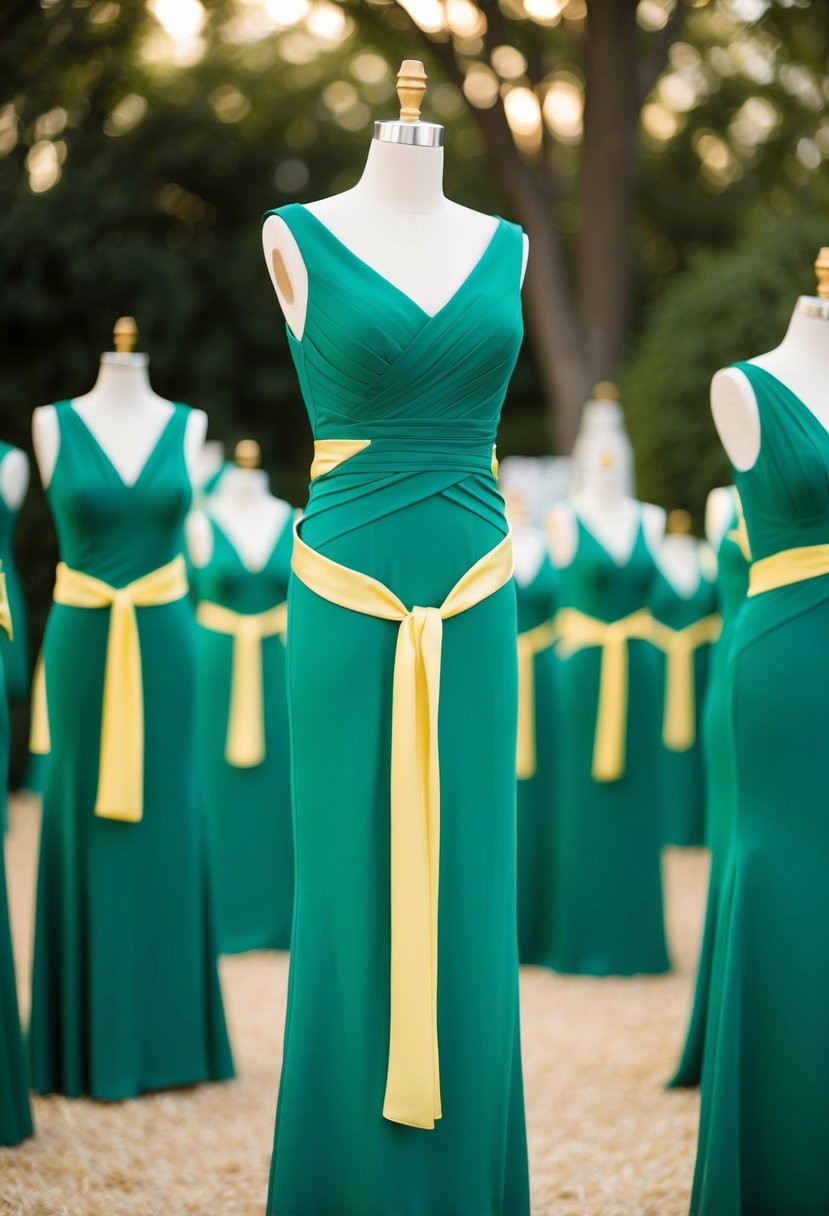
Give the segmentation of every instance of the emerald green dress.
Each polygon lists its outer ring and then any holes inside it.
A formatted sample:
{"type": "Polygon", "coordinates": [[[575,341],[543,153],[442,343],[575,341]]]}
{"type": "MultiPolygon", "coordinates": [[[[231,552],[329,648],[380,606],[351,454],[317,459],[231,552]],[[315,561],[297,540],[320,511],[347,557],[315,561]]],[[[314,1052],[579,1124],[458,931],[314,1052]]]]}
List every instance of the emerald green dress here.
{"type": "MultiPolygon", "coordinates": [[[[165,605],[136,609],[141,647],[144,705],[144,802],[141,822],[127,823],[98,817],[94,812],[98,775],[103,678],[110,611],[52,604],[44,645],[52,753],[46,770],[37,894],[30,1048],[35,1091],[117,1101],[143,1091],[228,1077],[232,1070],[216,964],[216,945],[195,748],[195,628],[190,601],[186,597],[165,605]]],[[[55,519],[61,556],[69,566],[120,587],[170,562],[183,548],[182,524],[192,496],[182,448],[188,409],[177,405],[135,484],[127,486],[70,401],[55,406],[61,435],[59,453],[47,495],[55,519]]]]}
{"type": "Polygon", "coordinates": [[[723,880],[733,836],[734,816],[730,657],[737,616],[747,593],[749,563],[743,551],[737,529],[739,522],[735,504],[732,515],[717,552],[717,601],[722,620],[722,632],[711,650],[709,677],[703,713],[702,734],[705,780],[707,843],[710,850],[710,873],[704,926],[693,1005],[684,1048],[670,1087],[693,1087],[699,1085],[706,1025],[710,1009],[716,1008],[716,995],[710,991],[714,944],[721,914],[723,880]]]}
{"type": "MultiPolygon", "coordinates": [[[[661,727],[658,657],[649,640],[633,640],[628,643],[628,714],[624,773],[617,781],[596,781],[591,773],[599,693],[601,650],[596,645],[568,653],[558,644],[559,723],[557,820],[556,947],[551,963],[557,971],[594,975],[660,973],[669,968],[664,926],[661,868],[662,823],[659,784],[658,751],[661,727]]],[[[643,608],[648,601],[656,567],[640,526],[628,561],[620,565],[577,516],[578,542],[573,562],[560,570],[561,604],[603,621],[617,621],[643,608]]]]}
{"type": "MultiPolygon", "coordinates": [[[[711,1008],[705,1041],[699,1142],[691,1209],[693,1216],[745,1213],[754,1216],[825,1216],[829,1211],[829,819],[827,812],[826,733],[829,716],[829,575],[822,575],[748,597],[737,618],[731,652],[736,806],[735,839],[725,881],[714,963],[715,1006],[711,1008]]],[[[762,433],[760,453],[750,471],[735,473],[754,561],[794,548],[829,544],[829,433],[797,396],[763,368],[743,362],[737,365],[750,381],[758,403],[762,433]]]]}
{"type": "MultiPolygon", "coordinates": [[[[556,655],[552,643],[536,653],[533,660],[534,675],[535,737],[536,769],[532,775],[518,781],[518,937],[520,962],[547,965],[554,947],[555,876],[555,780],[558,725],[556,707],[556,655]]],[[[558,606],[558,576],[546,552],[544,533],[539,531],[538,540],[541,547],[541,561],[527,583],[522,582],[517,571],[515,578],[519,635],[553,620],[558,606]]]]}
{"type": "MultiPolygon", "coordinates": [[[[0,841],[0,1146],[14,1146],[31,1134],[33,1129],[28,1094],[28,1077],[19,1019],[15,973],[8,913],[5,865],[0,841]]],[[[5,808],[9,745],[9,725],[8,710],[3,685],[3,669],[0,661],[0,798],[5,808]]]]}
{"type": "MultiPolygon", "coordinates": [[[[321,599],[294,576],[289,593],[288,678],[297,883],[287,1017],[268,1205],[271,1216],[529,1216],[529,1192],[520,1053],[516,916],[516,605],[512,582],[444,624],[439,716],[440,838],[438,1025],[443,1116],[430,1131],[383,1118],[390,1026],[390,766],[392,680],[398,625],[321,599]]],[[[313,482],[301,532],[306,543],[336,562],[378,578],[408,605],[438,605],[468,568],[497,544],[507,531],[503,503],[490,467],[500,409],[521,341],[522,231],[501,219],[480,261],[444,307],[432,317],[341,243],[315,216],[298,204],[277,211],[294,233],[309,273],[308,313],[301,341],[288,336],[315,438],[371,439],[370,445],[313,482]]]]}
{"type": "MultiPolygon", "coordinates": [[[[24,700],[28,694],[30,677],[30,656],[26,605],[21,582],[14,555],[14,537],[19,511],[9,507],[0,496],[0,563],[5,574],[8,598],[14,627],[12,641],[0,630],[0,654],[4,666],[7,698],[13,702],[24,700]]],[[[10,453],[20,450],[7,443],[0,441],[0,466],[10,453]]]]}
{"type": "MultiPolygon", "coordinates": [[[[703,847],[706,843],[706,808],[702,745],[702,717],[706,694],[711,646],[707,643],[695,648],[693,659],[695,722],[695,739],[693,745],[682,752],[661,744],[659,756],[660,781],[663,803],[664,844],[681,847],[703,847]]],[[[656,573],[649,604],[654,619],[674,630],[681,630],[713,614],[716,600],[715,585],[700,566],[698,584],[691,595],[679,593],[657,563],[656,573]]],[[[667,656],[657,648],[662,712],[667,691],[667,656]]]]}
{"type": "MultiPolygon", "coordinates": [[[[258,949],[288,949],[290,942],[294,882],[288,744],[287,702],[285,691],[285,646],[282,636],[269,636],[262,640],[265,759],[253,767],[237,767],[227,761],[226,752],[234,644],[233,637],[198,625],[197,739],[199,771],[203,781],[208,838],[216,894],[219,951],[226,954],[258,949]]],[[[293,512],[286,505],[286,521],[262,569],[249,570],[218,522],[210,516],[214,540],[212,556],[206,566],[190,571],[195,600],[217,603],[237,613],[262,613],[286,601],[290,566],[293,512]]]]}

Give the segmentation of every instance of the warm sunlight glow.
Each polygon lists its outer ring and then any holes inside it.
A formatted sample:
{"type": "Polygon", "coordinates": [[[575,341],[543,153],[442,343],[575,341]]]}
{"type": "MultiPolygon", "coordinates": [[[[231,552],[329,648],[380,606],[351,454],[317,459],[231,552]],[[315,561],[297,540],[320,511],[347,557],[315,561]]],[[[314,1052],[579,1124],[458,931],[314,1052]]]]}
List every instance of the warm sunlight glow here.
{"type": "Polygon", "coordinates": [[[177,41],[185,42],[195,37],[202,28],[205,18],[205,10],[199,0],[151,0],[150,9],[167,34],[177,41]]]}

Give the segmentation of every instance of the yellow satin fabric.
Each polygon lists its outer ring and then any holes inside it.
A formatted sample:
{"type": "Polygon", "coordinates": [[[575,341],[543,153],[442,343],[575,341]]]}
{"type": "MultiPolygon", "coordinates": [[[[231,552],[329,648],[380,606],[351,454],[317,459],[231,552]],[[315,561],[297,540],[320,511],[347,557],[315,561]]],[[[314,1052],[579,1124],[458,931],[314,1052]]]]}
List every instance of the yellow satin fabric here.
{"type": "Polygon", "coordinates": [[[549,620],[532,629],[519,633],[517,639],[518,661],[518,719],[516,769],[518,779],[526,780],[534,776],[537,767],[535,693],[535,656],[553,645],[559,635],[555,620],[549,620]]]}
{"type": "Polygon", "coordinates": [[[490,467],[493,477],[497,479],[499,468],[499,461],[497,455],[497,446],[493,443],[492,450],[492,458],[490,467]]]}
{"type": "Polygon", "coordinates": [[[583,648],[600,647],[602,651],[600,670],[599,691],[591,775],[596,782],[608,782],[618,780],[624,775],[628,713],[628,643],[632,640],[651,640],[652,617],[648,609],[641,609],[616,621],[609,622],[590,616],[572,608],[564,608],[558,613],[557,622],[560,632],[559,653],[565,657],[583,648]]]}
{"type": "Polygon", "coordinates": [[[755,561],[750,568],[748,596],[752,597],[784,586],[829,574],[829,544],[820,544],[781,551],[768,557],[755,561]]]}
{"type": "Polygon", "coordinates": [[[698,647],[715,642],[723,626],[719,614],[712,614],[677,631],[658,620],[653,620],[653,642],[666,655],[666,679],[662,734],[664,746],[675,751],[686,751],[694,745],[696,734],[696,702],[694,654],[698,647]]]}
{"type": "Polygon", "coordinates": [[[12,642],[14,637],[13,625],[10,605],[8,598],[6,576],[4,572],[0,568],[0,627],[6,634],[9,641],[12,642]]]}
{"type": "Polygon", "coordinates": [[[382,1115],[393,1122],[431,1130],[441,1113],[437,1017],[437,941],[440,811],[438,717],[443,621],[465,611],[495,593],[511,579],[513,565],[511,539],[509,535],[471,567],[454,586],[440,607],[406,607],[391,590],[375,579],[323,557],[300,539],[295,523],[292,570],[312,592],[344,608],[399,623],[393,677],[391,764],[391,1019],[387,1081],[382,1115]]]}
{"type": "Polygon", "coordinates": [[[119,589],[59,562],[53,600],[61,605],[89,609],[110,609],[110,617],[105,666],[101,726],[99,770],[95,814],[101,817],[129,822],[139,822],[143,814],[144,710],[140,638],[135,611],[137,607],[153,607],[175,602],[187,595],[188,587],[184,559],[180,554],[169,563],[119,589]]]}
{"type": "Polygon", "coordinates": [[[359,452],[370,446],[371,440],[325,439],[314,441],[314,457],[310,470],[310,481],[327,473],[359,452]]]}
{"type": "Polygon", "coordinates": [[[31,701],[31,713],[29,749],[31,753],[45,755],[50,752],[50,736],[47,703],[45,668],[43,654],[41,650],[36,661],[33,674],[31,701]]]}
{"type": "Polygon", "coordinates": [[[262,644],[265,637],[285,634],[287,626],[287,603],[283,602],[264,612],[256,614],[239,613],[215,602],[203,601],[197,608],[197,619],[200,625],[212,631],[232,636],[233,640],[230,701],[225,756],[229,764],[239,768],[254,767],[262,763],[266,756],[264,719],[263,660],[262,644]]]}

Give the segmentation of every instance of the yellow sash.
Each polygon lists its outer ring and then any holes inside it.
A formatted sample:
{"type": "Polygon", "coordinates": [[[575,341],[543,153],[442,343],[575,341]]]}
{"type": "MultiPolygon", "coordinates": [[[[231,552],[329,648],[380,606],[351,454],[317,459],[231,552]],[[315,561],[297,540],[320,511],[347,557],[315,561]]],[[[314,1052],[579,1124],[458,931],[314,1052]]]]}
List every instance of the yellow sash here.
{"type": "MultiPolygon", "coordinates": [[[[314,442],[314,457],[310,469],[310,481],[326,474],[358,453],[371,445],[371,439],[321,439],[314,442]]],[[[497,479],[499,464],[495,443],[493,443],[490,468],[493,476],[497,479]]]]}
{"type": "Polygon", "coordinates": [[[292,568],[297,577],[314,593],[344,608],[399,623],[393,677],[391,770],[391,1019],[388,1068],[383,1116],[391,1121],[430,1130],[441,1115],[437,1020],[437,936],[440,806],[438,714],[443,621],[469,609],[502,588],[512,576],[513,562],[509,535],[470,568],[454,586],[440,607],[406,607],[391,590],[375,579],[324,557],[300,540],[295,523],[292,568]]]}
{"type": "Polygon", "coordinates": [[[205,601],[197,606],[198,623],[209,630],[232,636],[233,642],[231,686],[225,756],[228,763],[236,767],[253,767],[262,763],[266,756],[264,720],[263,665],[262,643],[264,638],[285,633],[287,625],[287,603],[283,602],[269,610],[256,614],[239,613],[213,602],[205,601]]]}
{"type": "Polygon", "coordinates": [[[517,640],[518,656],[518,721],[516,766],[517,778],[525,780],[535,775],[537,764],[536,743],[535,688],[534,657],[554,644],[558,634],[555,620],[548,620],[536,627],[518,634],[517,640]]]}
{"type": "Polygon", "coordinates": [[[654,618],[652,626],[654,644],[666,655],[666,679],[662,734],[664,746],[675,751],[686,751],[694,745],[696,734],[696,703],[694,661],[694,652],[703,645],[713,643],[721,632],[722,622],[719,614],[711,614],[681,629],[674,629],[654,618]]]}
{"type": "Polygon", "coordinates": [[[61,605],[80,608],[110,610],[103,693],[98,783],[95,814],[101,817],[131,822],[141,821],[143,809],[144,707],[140,640],[135,609],[172,603],[186,596],[188,588],[184,558],[180,555],[165,565],[119,589],[59,562],[57,567],[54,600],[61,605]]]}
{"type": "Polygon", "coordinates": [[[14,639],[14,634],[11,610],[8,598],[6,576],[0,567],[0,627],[6,635],[11,643],[14,639]]]}
{"type": "Polygon", "coordinates": [[[829,574],[829,544],[820,544],[781,551],[768,557],[757,560],[751,566],[749,574],[749,587],[747,595],[751,597],[794,583],[822,576],[829,574]]]}
{"type": "Polygon", "coordinates": [[[50,736],[48,715],[44,657],[41,649],[36,661],[33,674],[31,700],[31,713],[29,750],[34,754],[48,754],[50,750],[50,736]]]}
{"type": "Polygon", "coordinates": [[[652,620],[648,609],[641,609],[619,620],[608,622],[571,608],[564,608],[558,613],[557,622],[561,637],[559,652],[564,658],[584,648],[601,647],[599,691],[593,754],[592,775],[595,781],[608,782],[620,779],[624,775],[628,711],[628,644],[632,639],[649,640],[652,620]]]}

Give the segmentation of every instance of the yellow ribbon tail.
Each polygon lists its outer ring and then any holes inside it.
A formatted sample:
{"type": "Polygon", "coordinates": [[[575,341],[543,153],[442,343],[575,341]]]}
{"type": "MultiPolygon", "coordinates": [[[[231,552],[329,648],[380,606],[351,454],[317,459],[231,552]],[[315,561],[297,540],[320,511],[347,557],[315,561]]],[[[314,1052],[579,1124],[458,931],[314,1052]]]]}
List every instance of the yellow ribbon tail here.
{"type": "Polygon", "coordinates": [[[696,733],[696,711],[694,657],[694,649],[690,646],[681,644],[668,653],[663,724],[663,743],[668,749],[680,752],[689,750],[694,744],[696,733]]]}
{"type": "Polygon", "coordinates": [[[535,774],[537,767],[535,705],[535,654],[531,647],[524,642],[523,635],[518,635],[518,717],[517,730],[516,773],[518,780],[528,780],[535,774]]]}
{"type": "Polygon", "coordinates": [[[0,570],[0,627],[5,633],[9,641],[13,643],[14,637],[14,633],[11,609],[8,597],[6,576],[4,571],[0,570]]]}
{"type": "Polygon", "coordinates": [[[263,659],[261,634],[253,629],[246,629],[243,620],[233,642],[231,690],[226,749],[226,758],[229,764],[239,768],[255,767],[263,763],[266,755],[264,726],[263,659]]]}
{"type": "Polygon", "coordinates": [[[51,747],[46,684],[45,663],[42,650],[36,661],[32,680],[31,713],[29,748],[31,753],[41,755],[49,754],[51,747]]]}
{"type": "Polygon", "coordinates": [[[383,1116],[395,1122],[431,1130],[441,1115],[437,1018],[437,936],[440,806],[438,743],[438,709],[443,625],[439,609],[415,607],[399,627],[394,669],[391,771],[391,991],[389,1056],[383,1116]]]}
{"type": "Polygon", "coordinates": [[[95,812],[99,817],[135,823],[142,819],[144,737],[142,669],[140,643],[134,606],[124,595],[113,599],[110,617],[103,695],[100,747],[100,767],[95,812]]]}
{"type": "Polygon", "coordinates": [[[615,636],[611,633],[602,650],[600,666],[599,694],[592,769],[593,778],[598,782],[612,782],[620,779],[625,770],[628,694],[628,654],[627,637],[615,636]]]}

